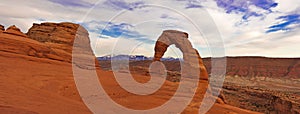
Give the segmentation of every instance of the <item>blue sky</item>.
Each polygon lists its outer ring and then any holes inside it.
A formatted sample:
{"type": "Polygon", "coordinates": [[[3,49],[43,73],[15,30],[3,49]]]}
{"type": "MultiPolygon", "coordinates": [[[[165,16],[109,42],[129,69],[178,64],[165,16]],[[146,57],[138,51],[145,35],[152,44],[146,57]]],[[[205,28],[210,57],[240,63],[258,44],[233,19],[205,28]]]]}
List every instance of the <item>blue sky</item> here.
{"type": "MultiPolygon", "coordinates": [[[[220,33],[224,47],[225,56],[257,56],[280,57],[300,57],[299,47],[300,39],[300,0],[162,0],[81,0],[36,0],[22,1],[12,0],[1,2],[0,24],[7,26],[14,24],[21,28],[23,32],[27,32],[27,29],[32,26],[32,23],[39,23],[47,21],[54,22],[60,22],[67,21],[81,24],[89,30],[93,49],[97,56],[112,54],[143,54],[152,57],[154,44],[156,40],[163,30],[172,29],[184,31],[189,33],[193,46],[197,48],[202,56],[207,57],[212,56],[212,49],[220,50],[221,47],[208,45],[212,38],[217,37],[216,32],[220,33]],[[203,13],[204,10],[208,12],[208,16],[203,13]],[[210,22],[212,22],[217,26],[215,28],[210,22]],[[12,6],[9,4],[16,4],[12,6]]],[[[173,45],[165,56],[181,57],[181,52],[177,49],[173,45]]]]}

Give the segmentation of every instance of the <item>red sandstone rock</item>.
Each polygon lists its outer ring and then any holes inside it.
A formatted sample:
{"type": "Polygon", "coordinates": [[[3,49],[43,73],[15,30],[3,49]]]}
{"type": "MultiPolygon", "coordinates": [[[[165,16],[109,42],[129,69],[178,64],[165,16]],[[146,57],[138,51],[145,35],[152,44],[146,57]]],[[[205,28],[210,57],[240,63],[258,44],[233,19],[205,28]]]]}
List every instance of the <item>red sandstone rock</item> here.
{"type": "Polygon", "coordinates": [[[3,25],[0,25],[0,33],[4,31],[5,31],[5,29],[3,25]]]}
{"type": "Polygon", "coordinates": [[[288,71],[287,76],[288,77],[299,78],[300,76],[300,60],[296,62],[288,68],[289,73],[288,71]]]}
{"type": "Polygon", "coordinates": [[[25,34],[21,32],[21,30],[14,25],[9,27],[5,30],[7,31],[4,31],[4,33],[9,34],[15,35],[23,37],[27,37],[27,35],[25,35],[25,34]]]}
{"type": "MultiPolygon", "coordinates": [[[[33,24],[33,25],[29,30],[27,33],[28,37],[37,41],[44,43],[48,46],[55,49],[58,49],[66,51],[67,53],[71,53],[74,39],[76,35],[88,38],[88,33],[85,29],[77,29],[82,26],[79,26],[81,25],[70,23],[43,23],[39,24],[33,24]]],[[[86,42],[90,42],[88,41],[90,40],[86,39],[86,42]]]]}
{"type": "MultiPolygon", "coordinates": [[[[71,62],[72,60],[72,52],[74,39],[77,38],[84,44],[90,44],[88,33],[84,28],[77,24],[69,23],[44,23],[40,24],[34,24],[30,29],[26,35],[20,32],[20,30],[16,26],[12,26],[7,29],[1,37],[4,37],[0,40],[1,46],[0,50],[4,50],[8,52],[32,56],[40,58],[47,58],[60,61],[71,62]],[[26,37],[28,34],[28,38],[21,39],[15,36],[26,37]]],[[[73,47],[80,49],[83,54],[89,54],[92,56],[94,56],[90,45],[82,45],[79,47],[78,45],[73,47]]]]}
{"type": "Polygon", "coordinates": [[[193,48],[189,40],[188,39],[188,34],[184,32],[173,30],[165,30],[167,31],[163,31],[162,35],[159,38],[156,43],[155,50],[154,61],[160,61],[160,60],[166,51],[169,46],[173,44],[182,51],[183,55],[184,63],[184,65],[187,65],[189,71],[193,69],[190,68],[200,69],[200,71],[199,78],[201,79],[208,80],[208,74],[201,58],[197,50],[193,48]]]}
{"type": "MultiPolygon", "coordinates": [[[[170,45],[175,44],[176,47],[180,49],[183,54],[183,58],[184,60],[182,69],[181,76],[186,77],[182,75],[187,75],[187,77],[194,78],[196,78],[192,76],[196,74],[193,73],[199,73],[198,76],[200,80],[204,80],[208,83],[208,74],[204,65],[201,57],[197,50],[192,47],[191,43],[188,39],[188,34],[184,32],[173,30],[165,30],[167,31],[163,31],[162,35],[159,37],[156,43],[155,48],[154,61],[159,61],[167,50],[167,49],[170,45]],[[198,72],[196,71],[199,70],[198,72]]],[[[219,99],[217,96],[217,102],[223,104],[224,104],[223,97],[221,94],[219,99]]],[[[212,92],[210,86],[206,86],[208,87],[204,90],[205,92],[207,88],[211,93],[212,92]]],[[[212,93],[211,94],[210,92],[211,96],[213,96],[212,93]]]]}

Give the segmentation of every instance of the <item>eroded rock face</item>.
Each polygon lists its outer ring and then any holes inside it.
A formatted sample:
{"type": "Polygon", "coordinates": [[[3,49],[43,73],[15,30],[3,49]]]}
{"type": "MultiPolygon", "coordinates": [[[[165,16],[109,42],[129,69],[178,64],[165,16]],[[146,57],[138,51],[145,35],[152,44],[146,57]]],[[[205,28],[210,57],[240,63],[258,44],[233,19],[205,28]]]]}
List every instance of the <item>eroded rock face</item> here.
{"type": "MultiPolygon", "coordinates": [[[[15,35],[23,37],[27,37],[27,35],[21,32],[21,30],[14,25],[11,26],[6,29],[7,30],[3,32],[5,33],[15,35]]],[[[4,27],[3,26],[3,28],[4,28],[4,27]]]]}
{"type": "Polygon", "coordinates": [[[3,25],[0,25],[0,32],[6,31],[5,30],[5,29],[3,25]]]}
{"type": "MultiPolygon", "coordinates": [[[[62,23],[49,23],[33,24],[33,25],[29,30],[27,34],[29,38],[30,38],[44,44],[48,47],[53,50],[56,55],[59,55],[59,57],[63,58],[64,61],[71,62],[73,56],[72,55],[74,48],[76,51],[77,57],[79,57],[84,58],[76,62],[77,65],[81,64],[80,68],[84,68],[93,69],[95,65],[93,64],[86,64],[89,59],[87,58],[95,58],[95,56],[91,48],[88,31],[84,28],[78,24],[64,22],[62,23]],[[77,42],[73,42],[76,38],[77,42]]],[[[98,61],[97,60],[96,63],[96,67],[98,63],[98,61]]]]}
{"type": "Polygon", "coordinates": [[[27,34],[23,34],[16,26],[12,26],[7,29],[4,33],[0,35],[2,38],[0,41],[1,46],[0,51],[10,52],[12,53],[32,56],[40,58],[47,58],[49,59],[70,62],[72,61],[72,52],[73,46],[81,51],[82,55],[87,55],[94,56],[90,44],[90,42],[87,30],[81,26],[77,24],[69,23],[43,23],[39,24],[34,24],[30,29],[27,34]],[[73,44],[75,38],[81,41],[84,45],[78,45],[73,44]],[[28,38],[21,38],[26,37],[28,38]]]}
{"type": "Polygon", "coordinates": [[[74,39],[76,34],[86,37],[88,37],[88,32],[84,29],[80,29],[78,32],[78,29],[80,25],[71,23],[42,23],[40,24],[33,24],[33,25],[29,30],[27,33],[27,34],[29,37],[30,38],[40,42],[45,43],[52,48],[64,50],[68,52],[71,52],[74,39]]]}
{"type": "Polygon", "coordinates": [[[287,77],[299,78],[300,76],[300,61],[298,61],[293,64],[295,65],[290,66],[288,69],[289,72],[287,73],[287,77]]]}

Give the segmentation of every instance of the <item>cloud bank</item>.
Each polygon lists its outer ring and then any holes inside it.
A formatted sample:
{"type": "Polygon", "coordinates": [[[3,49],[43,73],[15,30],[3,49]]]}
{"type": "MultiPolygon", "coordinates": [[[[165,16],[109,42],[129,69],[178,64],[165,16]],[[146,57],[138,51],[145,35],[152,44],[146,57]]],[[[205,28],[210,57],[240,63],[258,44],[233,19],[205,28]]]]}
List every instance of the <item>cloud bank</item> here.
{"type": "MultiPolygon", "coordinates": [[[[97,56],[109,55],[113,53],[128,54],[143,54],[147,56],[153,56],[153,47],[156,40],[163,30],[170,29],[181,30],[190,33],[190,39],[203,57],[207,57],[212,56],[210,50],[217,47],[210,47],[206,39],[214,37],[213,31],[217,31],[212,27],[205,25],[206,16],[199,11],[204,9],[209,12],[221,35],[225,46],[225,52],[226,56],[257,56],[280,57],[300,57],[299,46],[297,45],[300,41],[300,0],[200,0],[169,0],[157,1],[135,0],[43,0],[35,0],[21,1],[11,0],[9,1],[2,1],[0,4],[1,9],[0,20],[1,24],[7,27],[14,24],[21,28],[23,32],[27,32],[27,29],[32,26],[32,23],[39,23],[47,21],[54,22],[58,22],[67,21],[81,24],[89,31],[94,51],[97,56]],[[204,24],[198,27],[202,28],[207,34],[203,35],[192,22],[204,21],[204,24]],[[195,20],[191,20],[187,15],[192,15],[195,20]],[[115,46],[121,43],[125,43],[125,46],[115,46]],[[129,48],[130,51],[121,51],[129,48]]],[[[174,47],[165,55],[176,57],[181,56],[180,51],[174,47]]]]}

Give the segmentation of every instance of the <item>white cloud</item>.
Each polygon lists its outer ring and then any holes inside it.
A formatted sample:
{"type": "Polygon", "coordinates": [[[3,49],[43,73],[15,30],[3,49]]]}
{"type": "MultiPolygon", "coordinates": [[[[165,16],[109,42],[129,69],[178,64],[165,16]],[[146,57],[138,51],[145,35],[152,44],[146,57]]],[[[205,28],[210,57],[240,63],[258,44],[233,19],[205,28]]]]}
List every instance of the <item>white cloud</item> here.
{"type": "Polygon", "coordinates": [[[278,6],[273,9],[276,11],[278,11],[284,13],[292,12],[293,11],[300,7],[300,5],[299,7],[300,1],[298,0],[276,0],[276,2],[279,2],[278,6]]]}
{"type": "MultiPolygon", "coordinates": [[[[299,35],[299,29],[288,32],[278,32],[266,34],[269,26],[279,23],[275,18],[292,12],[297,10],[298,12],[300,1],[298,0],[275,0],[279,3],[277,7],[273,8],[274,13],[270,13],[262,17],[251,17],[246,21],[242,20],[243,14],[237,14],[235,13],[229,14],[223,9],[218,7],[214,1],[205,1],[200,4],[206,8],[213,20],[207,20],[208,15],[206,15],[198,9],[185,9],[186,4],[177,1],[169,0],[163,0],[145,1],[146,4],[156,4],[156,6],[140,8],[131,11],[125,10],[115,10],[108,8],[102,4],[105,0],[83,0],[91,4],[100,3],[93,8],[94,9],[82,7],[65,7],[61,4],[57,4],[44,0],[30,0],[26,1],[20,0],[10,0],[8,1],[1,1],[0,6],[0,23],[7,27],[14,24],[21,28],[23,32],[27,32],[28,28],[32,26],[32,23],[39,23],[45,21],[59,22],[64,21],[69,21],[77,23],[94,22],[96,23],[88,26],[90,30],[98,28],[102,28],[106,25],[100,22],[104,22],[111,21],[115,23],[126,23],[134,25],[133,30],[147,36],[152,40],[156,40],[163,30],[168,29],[176,29],[188,32],[190,35],[190,39],[194,45],[204,57],[211,56],[211,52],[209,50],[214,48],[208,47],[209,41],[214,38],[218,37],[217,30],[219,30],[225,45],[226,55],[231,56],[258,55],[256,56],[289,57],[300,57],[300,53],[294,49],[300,48],[297,44],[300,42],[299,35]],[[190,19],[200,28],[200,32],[195,27],[189,20],[190,19]],[[210,25],[212,21],[216,24],[217,29],[210,25]],[[199,32],[205,33],[204,36],[199,32]],[[163,14],[166,18],[162,18],[163,14]]],[[[101,32],[90,31],[90,35],[92,43],[96,48],[93,49],[98,56],[110,54],[117,39],[105,36],[107,38],[99,38],[101,32]]],[[[154,44],[143,43],[137,50],[132,53],[135,54],[143,54],[152,56],[154,44]]],[[[137,45],[140,41],[132,39],[123,39],[127,45],[137,45]]],[[[249,10],[261,13],[268,13],[264,10],[262,10],[252,5],[249,10]]],[[[180,52],[173,47],[174,52],[171,51],[167,53],[167,56],[175,56],[180,52]]],[[[126,46],[121,48],[127,49],[126,46]]],[[[221,41],[213,41],[217,42],[221,41]]]]}

